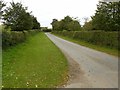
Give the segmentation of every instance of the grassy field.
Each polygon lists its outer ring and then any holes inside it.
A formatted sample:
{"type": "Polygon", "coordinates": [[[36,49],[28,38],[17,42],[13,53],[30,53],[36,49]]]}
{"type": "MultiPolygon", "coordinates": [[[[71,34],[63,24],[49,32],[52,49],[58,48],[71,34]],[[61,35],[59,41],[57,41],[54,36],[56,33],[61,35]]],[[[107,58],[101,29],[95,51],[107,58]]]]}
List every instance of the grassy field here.
{"type": "Polygon", "coordinates": [[[3,61],[2,66],[3,64],[2,75],[2,83],[3,83],[2,87],[9,88],[52,88],[61,85],[66,82],[67,78],[68,70],[68,66],[67,61],[63,54],[62,53],[47,37],[44,33],[41,32],[37,34],[37,35],[29,37],[24,43],[20,44],[3,51],[3,61]]]}
{"type": "Polygon", "coordinates": [[[92,44],[81,40],[77,40],[63,36],[57,34],[53,34],[64,39],[78,44],[84,46],[97,50],[107,53],[111,55],[119,56],[118,52],[120,52],[116,49],[114,49],[107,47],[105,47],[97,45],[92,44]]]}

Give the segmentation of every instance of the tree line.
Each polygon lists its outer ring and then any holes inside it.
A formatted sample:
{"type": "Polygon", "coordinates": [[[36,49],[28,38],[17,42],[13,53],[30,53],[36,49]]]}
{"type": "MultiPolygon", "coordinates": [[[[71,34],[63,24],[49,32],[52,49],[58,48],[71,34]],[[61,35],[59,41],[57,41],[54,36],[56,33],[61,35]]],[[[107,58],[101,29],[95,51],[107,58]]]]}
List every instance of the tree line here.
{"type": "MultiPolygon", "coordinates": [[[[63,17],[65,18],[59,21],[57,19],[53,19],[52,23],[51,24],[53,28],[54,31],[61,31],[65,30],[70,31],[90,30],[95,30],[112,31],[119,31],[120,29],[120,1],[118,2],[100,2],[98,3],[96,12],[94,16],[91,16],[91,18],[92,20],[85,22],[85,23],[82,28],[79,22],[79,21],[69,16],[63,17]]],[[[1,9],[4,7],[5,7],[5,3],[2,1],[0,1],[0,19],[3,19],[4,22],[3,22],[6,27],[10,27],[11,29],[15,31],[15,30],[19,31],[26,30],[35,29],[39,29],[40,27],[40,23],[38,22],[36,17],[32,15],[32,13],[27,11],[27,7],[22,7],[24,6],[20,3],[16,3],[12,2],[9,4],[12,5],[8,7],[4,10],[1,9]]]]}
{"type": "Polygon", "coordinates": [[[53,20],[51,24],[53,28],[54,32],[55,30],[57,31],[61,31],[65,30],[70,31],[88,30],[95,30],[110,31],[120,31],[120,1],[118,2],[100,2],[98,3],[96,12],[94,16],[91,16],[91,19],[93,20],[87,21],[85,22],[82,28],[78,21],[73,19],[69,16],[67,16],[63,19],[59,21],[57,19],[53,19],[53,20]]]}
{"type": "Polygon", "coordinates": [[[51,24],[53,28],[54,31],[59,31],[63,30],[72,31],[77,31],[81,30],[81,26],[79,22],[78,21],[74,19],[69,16],[65,16],[67,17],[63,17],[65,18],[59,21],[57,19],[53,19],[52,23],[51,24]]]}
{"type": "Polygon", "coordinates": [[[21,4],[23,3],[20,3],[16,2],[18,3],[12,2],[10,2],[10,6],[5,8],[4,10],[1,9],[7,5],[2,1],[0,1],[0,15],[1,15],[0,19],[2,19],[4,24],[6,27],[7,28],[11,28],[12,31],[20,31],[27,30],[36,29],[40,29],[40,23],[38,22],[36,17],[32,15],[32,13],[27,11],[27,7],[25,7],[21,4]]]}

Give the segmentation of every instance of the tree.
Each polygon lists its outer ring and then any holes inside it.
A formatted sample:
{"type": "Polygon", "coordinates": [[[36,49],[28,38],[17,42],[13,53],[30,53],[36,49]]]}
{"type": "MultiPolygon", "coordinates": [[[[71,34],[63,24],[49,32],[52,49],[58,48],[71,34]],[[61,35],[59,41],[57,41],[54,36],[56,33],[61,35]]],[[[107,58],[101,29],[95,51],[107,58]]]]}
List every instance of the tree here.
{"type": "Polygon", "coordinates": [[[58,26],[58,20],[57,19],[53,19],[52,23],[51,24],[52,26],[54,31],[59,29],[58,26]]]}
{"type": "Polygon", "coordinates": [[[81,26],[77,20],[73,20],[70,16],[66,16],[65,18],[59,21],[57,19],[53,19],[52,24],[51,22],[53,29],[53,30],[60,31],[66,30],[69,31],[76,31],[81,30],[81,26]]]}
{"type": "Polygon", "coordinates": [[[16,3],[12,2],[10,3],[11,5],[9,8],[8,6],[6,10],[5,8],[5,14],[2,16],[4,16],[3,20],[4,18],[4,23],[6,26],[11,28],[12,30],[17,31],[29,30],[32,29],[33,25],[33,21],[32,17],[29,12],[25,11],[28,9],[25,7],[23,7],[21,3],[16,3]]]}
{"type": "Polygon", "coordinates": [[[37,18],[33,16],[32,18],[33,20],[33,25],[32,29],[40,29],[40,24],[37,20],[37,18]]]}
{"type": "Polygon", "coordinates": [[[94,29],[92,24],[92,20],[88,22],[85,22],[84,26],[83,24],[83,30],[85,30],[89,31],[94,29]]]}
{"type": "Polygon", "coordinates": [[[30,30],[33,28],[33,20],[31,15],[29,14],[31,13],[21,13],[21,14],[18,19],[17,19],[15,24],[10,28],[15,31],[16,30],[17,31],[30,30]]]}
{"type": "Polygon", "coordinates": [[[68,25],[68,30],[73,31],[77,31],[81,30],[81,26],[78,21],[74,21],[76,20],[69,22],[68,25]]]}
{"type": "Polygon", "coordinates": [[[120,29],[119,30],[120,26],[120,1],[118,2],[99,2],[98,6],[97,4],[97,9],[95,14],[96,15],[92,17],[92,20],[94,28],[96,29],[108,31],[119,31],[120,29]]]}
{"type": "Polygon", "coordinates": [[[69,24],[71,24],[69,23],[73,21],[71,17],[69,16],[67,16],[63,18],[65,19],[61,20],[64,22],[64,28],[62,29],[70,31],[69,24]]]}
{"type": "Polygon", "coordinates": [[[0,19],[1,19],[3,12],[3,10],[2,10],[5,5],[6,7],[6,4],[2,1],[0,1],[0,19]]]}

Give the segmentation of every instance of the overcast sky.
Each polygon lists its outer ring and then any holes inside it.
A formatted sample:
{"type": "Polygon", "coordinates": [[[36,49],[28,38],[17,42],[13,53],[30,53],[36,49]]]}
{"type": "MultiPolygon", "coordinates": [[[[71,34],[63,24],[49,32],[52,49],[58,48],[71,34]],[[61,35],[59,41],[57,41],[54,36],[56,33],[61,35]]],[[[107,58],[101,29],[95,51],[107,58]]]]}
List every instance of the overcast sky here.
{"type": "MultiPolygon", "coordinates": [[[[28,7],[28,10],[33,12],[32,13],[36,18],[37,16],[37,20],[40,22],[41,26],[44,26],[51,27],[50,23],[53,21],[51,20],[55,18],[59,20],[64,18],[64,17],[68,15],[72,17],[78,17],[78,18],[81,22],[79,23],[83,24],[83,18],[85,17],[89,17],[90,19],[90,16],[94,15],[95,11],[97,7],[96,5],[97,5],[99,0],[13,0],[15,2],[22,2],[23,5],[28,7]]],[[[3,0],[6,2],[11,2],[12,0],[3,0]]],[[[9,5],[8,3],[7,5],[9,5]]]]}

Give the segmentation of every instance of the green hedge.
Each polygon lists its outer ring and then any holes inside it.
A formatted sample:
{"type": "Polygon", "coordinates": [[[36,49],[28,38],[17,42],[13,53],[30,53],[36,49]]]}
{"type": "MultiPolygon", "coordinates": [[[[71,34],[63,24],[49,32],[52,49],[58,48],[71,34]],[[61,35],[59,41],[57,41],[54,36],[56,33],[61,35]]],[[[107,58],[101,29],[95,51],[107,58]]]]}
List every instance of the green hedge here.
{"type": "Polygon", "coordinates": [[[118,41],[119,37],[118,32],[112,32],[98,31],[75,31],[77,32],[73,31],[69,31],[71,32],[65,31],[61,31],[57,32],[59,31],[54,31],[53,33],[64,36],[69,37],[74,39],[79,40],[85,41],[96,45],[105,46],[112,48],[114,48],[118,49],[119,45],[118,47],[118,41]]]}
{"type": "Polygon", "coordinates": [[[4,31],[6,30],[2,31],[2,48],[4,49],[10,46],[12,46],[25,41],[28,36],[34,35],[40,31],[35,30],[23,31],[24,32],[20,31],[4,31]]]}

